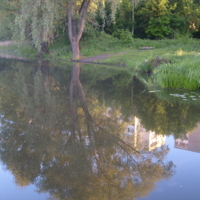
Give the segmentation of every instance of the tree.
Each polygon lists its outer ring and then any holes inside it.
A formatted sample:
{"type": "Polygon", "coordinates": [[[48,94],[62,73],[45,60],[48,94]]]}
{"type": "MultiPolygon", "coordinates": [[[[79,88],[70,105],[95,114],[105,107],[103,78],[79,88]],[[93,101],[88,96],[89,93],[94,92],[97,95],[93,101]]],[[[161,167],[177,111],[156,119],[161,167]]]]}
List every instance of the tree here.
{"type": "Polygon", "coordinates": [[[131,0],[122,0],[118,6],[116,11],[115,22],[115,30],[123,30],[121,29],[126,30],[126,29],[130,31],[131,31],[132,27],[132,5],[130,1],[131,0]]]}
{"type": "Polygon", "coordinates": [[[18,0],[14,0],[10,1],[2,0],[0,3],[0,17],[1,15],[0,22],[0,41],[6,40],[10,40],[12,38],[13,32],[14,31],[16,27],[14,22],[15,16],[15,14],[19,8],[19,2],[18,0]]]}
{"type": "Polygon", "coordinates": [[[134,30],[135,14],[135,8],[139,3],[141,0],[131,0],[132,6],[132,34],[133,36],[135,31],[134,30]]]}
{"type": "Polygon", "coordinates": [[[192,10],[192,6],[193,2],[190,0],[176,0],[174,1],[168,1],[170,2],[171,10],[170,23],[173,30],[174,31],[174,36],[176,36],[175,34],[179,34],[184,35],[189,33],[189,31],[190,21],[192,16],[191,12],[192,10]]]}
{"type": "Polygon", "coordinates": [[[47,51],[47,46],[48,44],[54,36],[54,33],[56,29],[56,24],[62,19],[66,19],[66,28],[71,44],[73,55],[73,59],[80,59],[80,50],[79,43],[83,33],[87,14],[88,8],[92,1],[93,0],[51,0],[53,1],[47,0],[43,1],[39,0],[34,1],[28,0],[20,0],[20,11],[16,17],[16,23],[19,25],[21,38],[24,39],[27,35],[31,35],[32,41],[35,47],[39,50],[43,52],[47,51]]]}
{"type": "Polygon", "coordinates": [[[170,21],[169,17],[168,0],[151,0],[146,2],[145,7],[143,11],[144,12],[148,13],[148,20],[149,18],[148,26],[145,31],[149,37],[156,39],[162,39],[169,35],[170,35],[171,31],[170,24],[169,26],[170,21]]]}
{"type": "Polygon", "coordinates": [[[152,17],[150,18],[148,28],[147,26],[146,32],[149,37],[155,39],[164,39],[165,37],[170,35],[171,34],[170,21],[169,17],[165,16],[160,16],[156,18],[152,17]]]}
{"type": "Polygon", "coordinates": [[[98,7],[97,9],[95,18],[98,23],[100,27],[100,30],[105,31],[105,33],[112,34],[113,25],[114,21],[112,14],[113,14],[112,9],[112,1],[108,0],[105,0],[104,6],[103,4],[100,0],[100,2],[98,2],[98,7]]]}
{"type": "Polygon", "coordinates": [[[77,0],[74,4],[73,0],[69,0],[69,4],[67,12],[68,12],[68,30],[69,38],[71,43],[73,54],[73,59],[79,59],[80,57],[80,48],[79,44],[81,37],[82,36],[85,24],[87,11],[90,4],[92,0],[82,0],[81,5],[77,10],[78,5],[77,0]]]}

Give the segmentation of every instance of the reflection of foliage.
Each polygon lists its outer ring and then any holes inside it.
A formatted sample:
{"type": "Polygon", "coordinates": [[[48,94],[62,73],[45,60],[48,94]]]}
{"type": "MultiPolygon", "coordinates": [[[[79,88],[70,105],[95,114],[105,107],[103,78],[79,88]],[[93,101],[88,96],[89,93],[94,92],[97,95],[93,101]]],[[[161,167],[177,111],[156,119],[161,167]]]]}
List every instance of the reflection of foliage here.
{"type": "MultiPolygon", "coordinates": [[[[141,197],[147,195],[149,191],[153,189],[155,185],[159,180],[169,178],[173,173],[173,163],[164,163],[164,158],[168,152],[168,148],[164,146],[147,154],[143,154],[135,150],[132,146],[133,137],[131,135],[128,139],[124,134],[127,124],[118,106],[113,103],[109,109],[98,101],[96,94],[88,93],[86,100],[82,85],[79,80],[79,76],[72,75],[77,81],[71,81],[70,89],[73,83],[73,92],[69,93],[65,86],[64,81],[57,79],[58,74],[51,73],[50,68],[45,65],[41,65],[38,70],[29,67],[25,68],[22,65],[20,70],[6,72],[6,69],[0,76],[0,94],[3,99],[0,103],[1,104],[0,111],[2,118],[2,122],[0,158],[6,167],[15,175],[16,183],[22,186],[32,183],[36,184],[40,192],[48,192],[57,199],[132,199],[141,197]],[[73,114],[68,111],[69,104],[67,100],[74,99],[70,104],[71,110],[73,114]],[[71,121],[70,116],[74,116],[74,121],[71,121]],[[8,78],[14,80],[9,82],[8,78]],[[71,137],[74,133],[75,137],[71,137]]],[[[79,66],[73,66],[73,73],[79,73],[79,66]]]]}
{"type": "MultiPolygon", "coordinates": [[[[113,69],[113,67],[109,67],[111,68],[101,66],[99,67],[95,67],[84,65],[82,68],[81,75],[80,80],[81,78],[81,82],[83,82],[86,93],[91,92],[96,95],[101,103],[106,105],[108,107],[112,107],[114,103],[116,105],[115,106],[120,108],[120,112],[123,114],[126,119],[126,121],[133,115],[132,102],[132,74],[130,74],[127,70],[121,69],[113,69]]],[[[135,72],[132,73],[135,74],[135,72]]]]}
{"type": "Polygon", "coordinates": [[[156,96],[160,99],[164,101],[176,103],[181,104],[184,106],[186,105],[193,106],[198,108],[200,104],[200,91],[198,90],[194,91],[196,92],[185,91],[187,90],[175,89],[164,89],[157,93],[156,92],[156,96]]]}
{"type": "MultiPolygon", "coordinates": [[[[149,93],[144,90],[145,92],[141,94],[134,95],[134,103],[136,110],[136,116],[141,119],[141,122],[146,129],[149,130],[154,131],[159,134],[166,134],[168,135],[173,133],[177,138],[182,133],[186,133],[193,129],[200,120],[200,112],[199,107],[189,104],[180,104],[180,102],[174,101],[169,101],[157,98],[156,93],[149,93]]],[[[135,85],[138,80],[135,78],[135,85]]]]}

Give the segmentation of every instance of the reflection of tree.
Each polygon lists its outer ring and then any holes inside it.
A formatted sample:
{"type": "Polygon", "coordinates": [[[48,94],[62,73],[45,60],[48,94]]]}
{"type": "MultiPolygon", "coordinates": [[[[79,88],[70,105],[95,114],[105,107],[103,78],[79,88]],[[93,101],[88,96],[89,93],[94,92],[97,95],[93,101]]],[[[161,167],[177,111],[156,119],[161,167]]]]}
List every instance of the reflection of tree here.
{"type": "Polygon", "coordinates": [[[136,151],[132,146],[132,138],[127,138],[124,134],[127,124],[124,119],[119,107],[114,106],[108,109],[106,106],[100,104],[96,96],[91,93],[85,95],[82,84],[79,79],[80,68],[79,64],[74,64],[72,71],[72,78],[70,84],[69,91],[66,91],[65,87],[49,73],[48,67],[35,71],[28,69],[19,70],[9,74],[9,76],[13,76],[13,82],[5,82],[7,74],[4,74],[5,78],[0,80],[1,84],[0,94],[4,99],[1,105],[2,124],[0,157],[3,163],[11,170],[15,177],[17,183],[23,186],[32,183],[36,184],[40,192],[47,191],[56,198],[61,199],[132,199],[141,197],[147,195],[149,191],[153,189],[157,181],[170,177],[173,173],[173,163],[164,163],[164,158],[168,151],[168,148],[164,146],[146,154],[136,151]],[[69,105],[66,97],[69,92],[69,105]],[[32,74],[34,78],[29,75],[32,74]]]}
{"type": "MultiPolygon", "coordinates": [[[[143,88],[144,93],[140,93],[137,87],[134,87],[134,94],[135,92],[134,99],[135,113],[137,117],[141,119],[142,125],[148,130],[154,131],[159,134],[164,134],[168,135],[173,133],[177,138],[181,134],[186,133],[194,129],[196,125],[200,120],[200,112],[199,107],[194,105],[184,104],[180,104],[179,102],[163,100],[158,98],[155,93],[150,93],[143,88]]],[[[138,83],[138,79],[134,79],[134,85],[141,84],[138,83]]]]}
{"type": "MultiPolygon", "coordinates": [[[[95,67],[84,65],[84,66],[81,70],[81,82],[84,82],[84,89],[87,95],[88,91],[91,91],[92,89],[93,93],[94,93],[98,95],[98,99],[102,104],[106,104],[108,108],[109,107],[113,107],[113,105],[121,108],[120,111],[125,117],[126,115],[126,121],[129,121],[128,120],[133,113],[133,109],[130,109],[132,105],[132,101],[130,101],[132,97],[132,77],[133,75],[128,71],[122,68],[113,69],[113,67],[109,67],[111,68],[105,66],[95,67]]],[[[131,72],[134,73],[135,75],[135,72],[131,72]]]]}

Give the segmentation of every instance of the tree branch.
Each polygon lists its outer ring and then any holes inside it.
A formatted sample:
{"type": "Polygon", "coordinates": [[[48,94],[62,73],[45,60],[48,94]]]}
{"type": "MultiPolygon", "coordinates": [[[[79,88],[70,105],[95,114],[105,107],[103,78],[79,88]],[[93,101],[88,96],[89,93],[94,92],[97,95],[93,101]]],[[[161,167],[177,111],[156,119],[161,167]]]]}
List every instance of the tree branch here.
{"type": "Polygon", "coordinates": [[[97,26],[101,27],[103,26],[96,23],[89,19],[86,20],[97,26]]]}
{"type": "Polygon", "coordinates": [[[67,8],[63,5],[61,3],[57,2],[57,4],[64,8],[65,11],[68,12],[67,8]]]}
{"type": "Polygon", "coordinates": [[[80,24],[79,31],[77,35],[77,40],[79,41],[82,35],[84,28],[86,19],[87,11],[88,7],[91,2],[91,0],[84,0],[81,10],[82,14],[80,21],[80,24]]]}

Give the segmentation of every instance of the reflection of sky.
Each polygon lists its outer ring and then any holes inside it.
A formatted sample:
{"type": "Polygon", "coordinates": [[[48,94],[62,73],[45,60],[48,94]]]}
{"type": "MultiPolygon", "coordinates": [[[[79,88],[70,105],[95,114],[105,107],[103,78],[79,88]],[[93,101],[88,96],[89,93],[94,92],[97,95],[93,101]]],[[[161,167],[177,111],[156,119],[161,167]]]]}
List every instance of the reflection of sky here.
{"type": "Polygon", "coordinates": [[[36,192],[36,187],[33,185],[28,186],[23,188],[18,186],[14,184],[14,179],[12,174],[8,171],[3,170],[1,164],[0,166],[0,199],[3,200],[45,200],[47,199],[47,195],[43,194],[40,194],[36,192]]]}
{"type": "MultiPolygon", "coordinates": [[[[14,178],[12,174],[8,171],[3,170],[3,169],[0,162],[0,200],[45,200],[47,199],[47,195],[43,194],[40,194],[36,192],[36,187],[33,185],[28,186],[23,188],[18,186],[15,184],[14,183],[14,178]]],[[[1,130],[1,118],[2,116],[0,114],[0,132],[1,130]]]]}
{"type": "Polygon", "coordinates": [[[200,200],[200,153],[197,153],[185,150],[179,149],[174,148],[174,141],[173,136],[169,136],[171,137],[166,138],[166,143],[170,148],[170,152],[168,153],[167,160],[170,161],[171,159],[176,166],[176,173],[171,179],[160,182],[155,190],[151,192],[149,196],[145,198],[142,199],[145,200],[200,200]]]}

